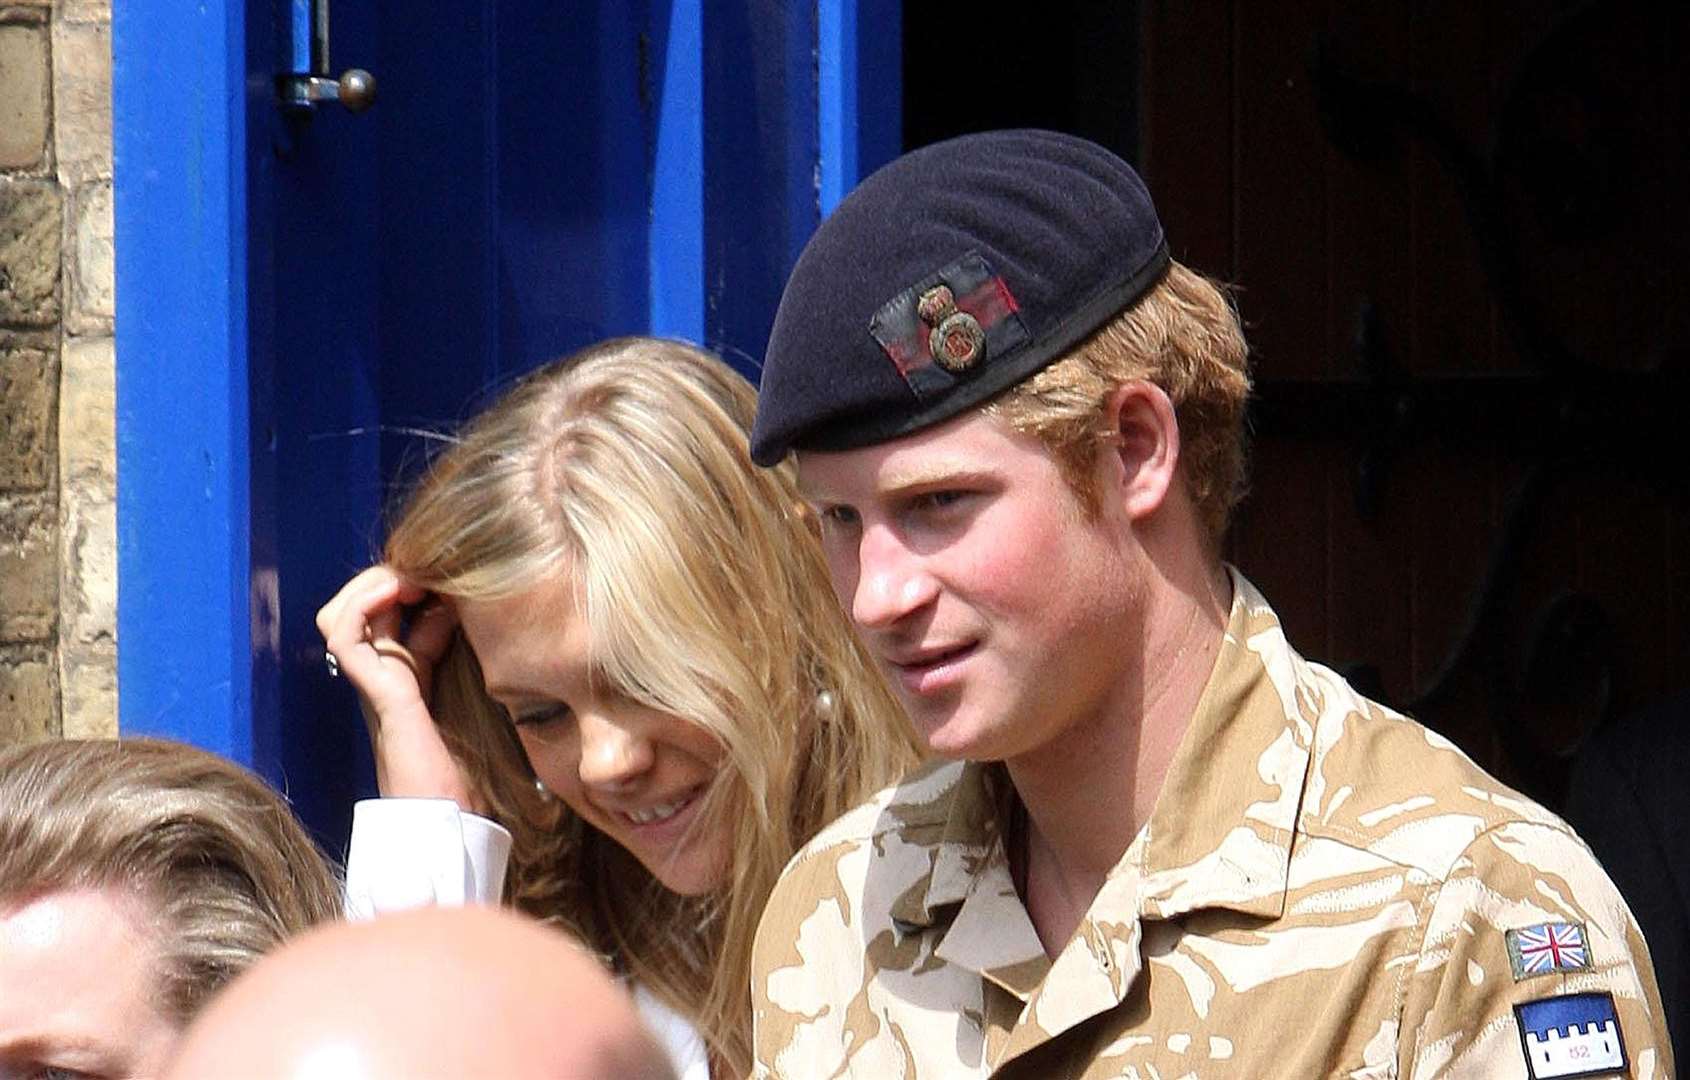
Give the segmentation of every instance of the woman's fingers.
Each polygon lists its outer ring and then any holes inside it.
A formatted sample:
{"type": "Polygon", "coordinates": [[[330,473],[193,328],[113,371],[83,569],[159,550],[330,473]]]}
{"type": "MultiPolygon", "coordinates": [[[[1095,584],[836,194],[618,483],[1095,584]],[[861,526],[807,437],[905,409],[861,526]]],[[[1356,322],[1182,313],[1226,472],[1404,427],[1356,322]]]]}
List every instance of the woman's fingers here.
{"type": "Polygon", "coordinates": [[[352,606],[362,613],[365,624],[365,636],[372,642],[387,640],[400,641],[402,637],[403,609],[395,591],[383,589],[373,596],[367,594],[363,597],[354,599],[352,606]],[[358,603],[361,598],[367,603],[358,603]]]}
{"type": "Polygon", "coordinates": [[[327,602],[320,608],[316,616],[316,627],[326,640],[352,598],[378,588],[399,588],[402,584],[398,576],[385,566],[377,565],[365,569],[351,579],[327,602]]]}
{"type": "Polygon", "coordinates": [[[433,673],[436,665],[442,660],[455,637],[458,626],[456,613],[452,606],[438,599],[432,599],[412,614],[405,643],[425,701],[431,698],[433,673]]]}
{"type": "Polygon", "coordinates": [[[383,794],[453,798],[466,808],[477,804],[460,768],[447,750],[428,707],[432,669],[448,649],[458,622],[451,606],[406,581],[385,566],[375,566],[354,577],[317,613],[317,625],[341,672],[357,692],[376,758],[378,785],[383,794]],[[421,604],[408,617],[406,607],[421,604]]]}
{"type": "Polygon", "coordinates": [[[419,661],[431,667],[439,661],[451,643],[458,626],[456,613],[452,606],[439,599],[432,599],[412,615],[409,633],[406,639],[406,646],[419,661]]]}
{"type": "Polygon", "coordinates": [[[341,673],[350,681],[378,726],[390,711],[411,709],[423,703],[428,675],[398,637],[402,623],[401,584],[398,578],[385,570],[380,575],[361,576],[365,587],[356,590],[350,582],[337,599],[325,637],[328,651],[336,657],[341,673]]]}
{"type": "Polygon", "coordinates": [[[378,564],[365,569],[351,579],[327,602],[320,608],[316,616],[316,628],[326,638],[345,610],[347,606],[356,602],[392,598],[401,606],[416,604],[429,596],[427,590],[403,578],[387,566],[378,564]]]}

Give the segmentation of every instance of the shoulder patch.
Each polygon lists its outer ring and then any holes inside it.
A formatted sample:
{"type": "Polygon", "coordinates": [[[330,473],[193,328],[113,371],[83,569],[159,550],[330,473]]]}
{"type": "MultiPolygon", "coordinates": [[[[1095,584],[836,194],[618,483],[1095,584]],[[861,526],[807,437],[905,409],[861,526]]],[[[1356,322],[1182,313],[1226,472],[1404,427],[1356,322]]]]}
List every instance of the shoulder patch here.
{"type": "Polygon", "coordinates": [[[1516,982],[1535,976],[1588,969],[1590,965],[1586,929],[1583,923],[1552,922],[1506,931],[1505,942],[1513,977],[1516,982]]]}
{"type": "Polygon", "coordinates": [[[1619,1021],[1611,993],[1591,992],[1550,997],[1513,1006],[1530,1080],[1559,1080],[1624,1073],[1628,1066],[1619,1021]]]}

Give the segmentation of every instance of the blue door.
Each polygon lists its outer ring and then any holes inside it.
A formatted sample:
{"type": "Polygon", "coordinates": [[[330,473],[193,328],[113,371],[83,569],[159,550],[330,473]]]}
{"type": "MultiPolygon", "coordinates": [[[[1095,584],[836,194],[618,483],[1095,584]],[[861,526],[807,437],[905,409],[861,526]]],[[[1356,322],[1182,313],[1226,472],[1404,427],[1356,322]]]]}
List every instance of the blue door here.
{"type": "Polygon", "coordinates": [[[310,0],[166,5],[117,2],[114,12],[114,103],[118,248],[119,686],[122,731],[182,737],[252,764],[285,789],[319,835],[338,847],[352,797],[369,792],[368,750],[350,689],[325,677],[314,609],[379,549],[382,511],[425,456],[431,437],[475,410],[497,387],[536,364],[605,336],[651,332],[706,342],[754,377],[785,272],[826,208],[899,146],[899,12],[896,0],[811,0],[807,3],[588,0],[453,4],[424,0],[335,3],[327,55],[312,51],[310,0]],[[277,75],[311,67],[368,69],[378,83],[375,107],[358,115],[332,102],[289,113],[277,105],[277,75]]]}

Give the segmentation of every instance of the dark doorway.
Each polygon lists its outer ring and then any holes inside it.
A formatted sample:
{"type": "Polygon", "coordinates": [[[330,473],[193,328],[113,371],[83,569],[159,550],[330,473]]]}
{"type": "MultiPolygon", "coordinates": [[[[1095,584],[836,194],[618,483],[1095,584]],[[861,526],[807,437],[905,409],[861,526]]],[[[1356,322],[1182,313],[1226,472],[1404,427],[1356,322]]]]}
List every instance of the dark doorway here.
{"type": "Polygon", "coordinates": [[[1042,127],[1078,134],[1108,147],[1132,162],[1137,160],[1139,28],[1136,3],[1101,0],[1056,0],[1043,4],[995,8],[992,17],[962,17],[949,5],[914,2],[904,4],[904,147],[908,150],[966,132],[1012,127],[1042,127]]]}

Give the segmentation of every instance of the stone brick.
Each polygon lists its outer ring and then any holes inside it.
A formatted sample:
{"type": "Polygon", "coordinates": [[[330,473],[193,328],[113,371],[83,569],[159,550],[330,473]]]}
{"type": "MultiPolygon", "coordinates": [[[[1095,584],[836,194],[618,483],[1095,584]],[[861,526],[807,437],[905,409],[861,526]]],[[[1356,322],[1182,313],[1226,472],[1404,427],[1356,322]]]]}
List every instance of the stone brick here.
{"type": "Polygon", "coordinates": [[[19,650],[0,650],[0,745],[37,740],[58,734],[60,729],[53,664],[40,650],[19,650]]]}
{"type": "Polygon", "coordinates": [[[53,459],[54,409],[57,393],[57,367],[50,353],[31,349],[0,349],[0,491],[41,491],[51,479],[53,459]]]}
{"type": "Polygon", "coordinates": [[[0,182],[0,322],[30,326],[51,326],[59,321],[58,284],[61,259],[62,200],[57,184],[41,181],[0,182]]]}
{"type": "Polygon", "coordinates": [[[56,7],[59,19],[69,22],[92,22],[109,23],[111,16],[111,0],[58,0],[56,7]]]}
{"type": "Polygon", "coordinates": [[[0,169],[26,170],[40,168],[45,162],[51,105],[48,34],[45,26],[14,22],[0,24],[0,169]]]}
{"type": "Polygon", "coordinates": [[[43,328],[15,327],[0,326],[0,352],[23,350],[32,350],[51,353],[57,352],[61,343],[60,329],[57,325],[43,328]]]}
{"type": "Polygon", "coordinates": [[[67,738],[114,738],[119,731],[115,649],[109,641],[90,646],[69,648],[61,653],[60,675],[62,735],[67,738]]]}
{"type": "Polygon", "coordinates": [[[76,480],[95,479],[111,485],[115,476],[115,351],[112,337],[66,338],[61,367],[57,440],[59,448],[61,485],[76,480]]]}
{"type": "Polygon", "coordinates": [[[64,647],[114,641],[116,633],[117,577],[115,491],[109,481],[79,477],[66,484],[60,496],[58,586],[60,641],[64,647]]]}
{"type": "Polygon", "coordinates": [[[70,253],[66,310],[66,329],[73,334],[112,333],[114,319],[114,255],[112,185],[109,180],[84,184],[72,196],[71,233],[67,246],[70,253]]]}
{"type": "Polygon", "coordinates": [[[52,30],[54,131],[59,178],[68,186],[111,175],[112,134],[111,113],[111,53],[109,24],[72,22],[61,19],[54,22],[52,30]]]}
{"type": "Polygon", "coordinates": [[[51,640],[57,616],[58,543],[55,511],[51,500],[41,497],[0,497],[0,644],[51,640]]]}

